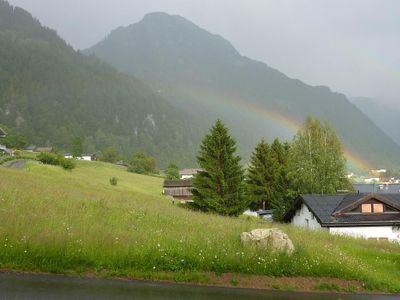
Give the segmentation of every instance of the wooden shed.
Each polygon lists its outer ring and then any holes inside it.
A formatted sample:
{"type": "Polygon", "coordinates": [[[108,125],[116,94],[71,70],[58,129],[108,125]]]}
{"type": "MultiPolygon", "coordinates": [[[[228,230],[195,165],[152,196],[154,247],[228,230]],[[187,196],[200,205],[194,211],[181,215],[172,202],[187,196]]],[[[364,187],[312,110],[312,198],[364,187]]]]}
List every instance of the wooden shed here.
{"type": "Polygon", "coordinates": [[[191,179],[188,179],[184,180],[165,180],[164,183],[163,190],[163,194],[171,197],[175,200],[177,200],[185,202],[192,201],[192,187],[193,189],[192,181],[191,179]]]}

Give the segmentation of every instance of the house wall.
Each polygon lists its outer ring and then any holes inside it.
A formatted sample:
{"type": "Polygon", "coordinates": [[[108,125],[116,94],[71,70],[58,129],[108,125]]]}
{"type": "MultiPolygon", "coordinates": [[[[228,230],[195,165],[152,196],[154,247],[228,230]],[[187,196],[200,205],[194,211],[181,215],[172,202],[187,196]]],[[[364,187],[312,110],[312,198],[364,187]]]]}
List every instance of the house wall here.
{"type": "Polygon", "coordinates": [[[296,211],[296,213],[291,222],[292,225],[306,228],[315,229],[321,229],[321,226],[313,214],[304,203],[300,206],[302,207],[296,211]]]}
{"type": "Polygon", "coordinates": [[[391,241],[400,241],[400,227],[386,226],[367,226],[363,227],[333,227],[329,228],[329,232],[333,234],[346,235],[357,237],[362,237],[367,239],[370,238],[378,238],[387,239],[391,241]]]}

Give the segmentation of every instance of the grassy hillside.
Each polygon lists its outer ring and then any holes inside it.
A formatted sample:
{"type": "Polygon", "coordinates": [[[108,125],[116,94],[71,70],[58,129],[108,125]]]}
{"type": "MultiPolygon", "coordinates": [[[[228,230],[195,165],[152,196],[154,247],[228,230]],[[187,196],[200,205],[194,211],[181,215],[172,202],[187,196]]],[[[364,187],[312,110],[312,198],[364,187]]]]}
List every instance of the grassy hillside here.
{"type": "Polygon", "coordinates": [[[145,16],[142,21],[132,25],[115,29],[102,41],[84,52],[94,54],[112,64],[120,70],[142,78],[151,84],[153,88],[179,108],[183,108],[204,120],[220,117],[227,123],[238,140],[239,149],[247,156],[259,139],[264,136],[270,139],[278,137],[291,139],[294,133],[291,129],[306,118],[310,114],[330,122],[336,129],[346,147],[374,166],[400,165],[400,146],[395,143],[354,105],[349,102],[345,95],[333,92],[329,88],[322,86],[310,86],[297,79],[293,79],[263,63],[243,56],[226,40],[218,35],[212,34],[179,16],[162,13],[153,13],[145,16]]]}
{"type": "MultiPolygon", "coordinates": [[[[242,218],[229,218],[192,212],[171,204],[169,200],[161,195],[162,179],[128,173],[122,167],[94,162],[78,162],[77,168],[69,172],[53,166],[40,165],[35,162],[29,162],[22,171],[0,167],[0,268],[31,271],[87,273],[110,276],[132,276],[138,278],[167,279],[171,280],[210,283],[212,277],[224,273],[300,277],[333,277],[360,281],[367,290],[399,292],[400,246],[384,242],[376,242],[333,236],[323,232],[305,231],[288,226],[272,224],[285,230],[294,243],[296,250],[292,257],[273,254],[261,250],[245,248],[240,243],[239,234],[244,231],[272,225],[257,220],[242,218]],[[120,179],[117,186],[110,185],[109,180],[112,175],[120,179]]],[[[234,285],[241,283],[239,274],[235,277],[234,285]]]]}

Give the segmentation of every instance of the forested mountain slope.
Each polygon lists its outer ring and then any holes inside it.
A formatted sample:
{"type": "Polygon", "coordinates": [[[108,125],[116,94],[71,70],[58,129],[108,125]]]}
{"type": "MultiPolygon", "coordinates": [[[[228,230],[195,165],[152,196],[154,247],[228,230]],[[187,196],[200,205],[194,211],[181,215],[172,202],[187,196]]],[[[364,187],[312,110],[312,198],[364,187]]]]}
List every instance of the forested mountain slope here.
{"type": "Polygon", "coordinates": [[[337,130],[348,151],[374,166],[400,165],[400,147],[392,140],[342,94],[332,92],[329,88],[320,86],[315,87],[307,85],[300,81],[289,77],[265,64],[240,55],[230,43],[218,35],[213,35],[180,16],[173,16],[163,13],[151,13],[138,23],[125,27],[118,28],[112,32],[101,42],[84,52],[88,54],[94,54],[112,64],[120,70],[137,76],[147,81],[152,87],[178,107],[202,116],[208,126],[210,120],[220,117],[233,129],[234,134],[238,139],[239,148],[248,153],[260,137],[273,138],[277,136],[290,139],[296,131],[296,126],[304,120],[307,115],[313,115],[330,122],[337,130]]]}
{"type": "Polygon", "coordinates": [[[349,99],[363,112],[373,120],[375,124],[388,134],[396,143],[400,145],[400,129],[399,131],[400,123],[400,108],[396,107],[391,107],[388,105],[380,104],[378,100],[370,98],[362,97],[354,97],[349,99]]]}
{"type": "Polygon", "coordinates": [[[157,158],[161,166],[169,159],[174,159],[184,165],[192,165],[200,136],[199,131],[193,124],[193,120],[152,91],[150,87],[138,79],[118,72],[112,67],[94,57],[89,57],[73,50],[52,30],[44,27],[27,12],[20,8],[10,6],[7,2],[0,0],[0,123],[10,128],[17,129],[25,135],[30,143],[40,145],[52,145],[64,150],[68,150],[72,140],[75,136],[85,137],[85,151],[100,150],[109,146],[115,146],[118,150],[128,154],[134,151],[143,150],[157,158]]]}

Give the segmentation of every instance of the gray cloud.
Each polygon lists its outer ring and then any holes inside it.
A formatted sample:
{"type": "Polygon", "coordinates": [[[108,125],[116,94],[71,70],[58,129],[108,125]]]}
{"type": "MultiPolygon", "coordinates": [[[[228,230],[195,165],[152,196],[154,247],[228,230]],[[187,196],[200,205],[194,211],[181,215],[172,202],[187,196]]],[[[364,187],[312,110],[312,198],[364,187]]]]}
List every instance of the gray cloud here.
{"type": "Polygon", "coordinates": [[[182,15],[198,25],[231,41],[242,54],[262,61],[294,78],[298,78],[312,85],[327,85],[335,91],[342,92],[350,96],[368,96],[377,98],[400,106],[400,2],[396,0],[266,0],[99,0],[10,0],[12,4],[20,6],[28,10],[45,25],[54,28],[69,43],[76,48],[86,48],[101,40],[114,28],[137,22],[147,13],[155,11],[164,11],[168,13],[182,15]]]}

